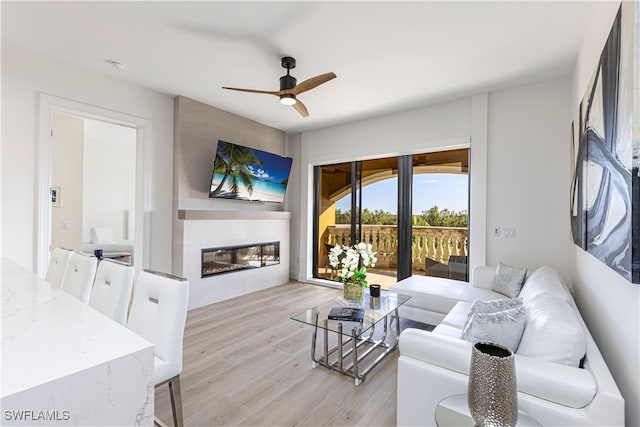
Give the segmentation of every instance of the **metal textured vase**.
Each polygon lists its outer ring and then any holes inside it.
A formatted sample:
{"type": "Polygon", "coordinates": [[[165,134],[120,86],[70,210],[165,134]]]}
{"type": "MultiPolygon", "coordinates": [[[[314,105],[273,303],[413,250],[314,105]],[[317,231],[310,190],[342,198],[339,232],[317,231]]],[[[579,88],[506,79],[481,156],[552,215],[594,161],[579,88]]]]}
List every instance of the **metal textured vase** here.
{"type": "Polygon", "coordinates": [[[362,301],[363,297],[363,287],[355,283],[345,282],[343,286],[343,295],[344,299],[350,302],[358,302],[362,301]]]}
{"type": "Polygon", "coordinates": [[[473,346],[471,360],[468,390],[468,404],[471,415],[478,427],[487,427],[491,426],[500,427],[512,427],[516,425],[518,411],[517,404],[517,388],[514,357],[512,351],[505,347],[490,343],[477,343],[473,346]]]}

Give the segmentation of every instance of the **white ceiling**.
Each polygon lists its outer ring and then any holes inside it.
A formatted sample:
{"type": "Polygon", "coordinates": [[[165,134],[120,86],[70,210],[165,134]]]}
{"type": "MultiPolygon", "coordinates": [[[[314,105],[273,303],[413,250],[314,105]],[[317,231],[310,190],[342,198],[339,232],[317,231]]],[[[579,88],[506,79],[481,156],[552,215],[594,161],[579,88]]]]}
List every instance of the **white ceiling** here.
{"type": "Polygon", "coordinates": [[[588,2],[523,1],[501,2],[265,2],[2,2],[2,42],[20,46],[80,67],[171,95],[183,95],[288,132],[301,131],[408,109],[484,90],[515,85],[568,74],[572,71],[583,34],[588,2]],[[221,85],[266,90],[279,90],[278,78],[286,72],[280,65],[280,58],[286,55],[296,57],[297,67],[291,72],[299,81],[333,70],[337,78],[300,96],[311,114],[303,119],[293,108],[281,106],[275,96],[226,91],[221,85]],[[115,59],[126,63],[126,69],[118,71],[105,64],[104,59],[115,59]]]}

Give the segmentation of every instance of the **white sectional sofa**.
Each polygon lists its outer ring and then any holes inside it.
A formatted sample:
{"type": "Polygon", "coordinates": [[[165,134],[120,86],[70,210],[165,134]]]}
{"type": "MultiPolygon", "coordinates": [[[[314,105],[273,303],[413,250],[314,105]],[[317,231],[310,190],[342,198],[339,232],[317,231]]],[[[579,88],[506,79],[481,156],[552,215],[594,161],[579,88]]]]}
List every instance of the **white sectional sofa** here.
{"type": "MultiPolygon", "coordinates": [[[[520,294],[525,308],[525,329],[515,355],[519,409],[545,426],[624,426],[624,401],[599,351],[577,309],[570,292],[562,282],[557,272],[549,267],[541,267],[528,277],[520,294]]],[[[414,425],[418,426],[435,425],[434,413],[438,402],[448,396],[467,392],[472,343],[460,338],[472,301],[503,299],[507,297],[492,290],[495,267],[476,267],[471,284],[447,279],[412,276],[390,287],[392,291],[411,295],[410,305],[403,307],[399,316],[438,326],[431,332],[408,328],[400,335],[400,355],[398,363],[397,422],[399,426],[414,425]]]]}

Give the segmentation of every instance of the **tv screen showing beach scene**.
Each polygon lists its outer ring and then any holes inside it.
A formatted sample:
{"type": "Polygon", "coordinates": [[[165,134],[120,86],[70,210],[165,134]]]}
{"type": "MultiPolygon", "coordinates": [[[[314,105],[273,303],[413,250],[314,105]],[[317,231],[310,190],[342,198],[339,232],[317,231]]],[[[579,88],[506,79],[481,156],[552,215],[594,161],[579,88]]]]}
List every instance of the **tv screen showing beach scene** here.
{"type": "Polygon", "coordinates": [[[292,159],[271,153],[234,144],[219,140],[214,161],[209,197],[254,201],[260,201],[282,203],[284,199],[291,167],[292,159]]]}

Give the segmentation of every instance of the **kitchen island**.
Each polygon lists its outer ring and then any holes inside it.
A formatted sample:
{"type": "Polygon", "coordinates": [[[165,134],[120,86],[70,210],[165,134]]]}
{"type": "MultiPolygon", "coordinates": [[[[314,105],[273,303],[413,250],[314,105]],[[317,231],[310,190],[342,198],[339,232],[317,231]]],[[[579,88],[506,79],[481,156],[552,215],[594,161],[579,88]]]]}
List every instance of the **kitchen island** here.
{"type": "Polygon", "coordinates": [[[93,425],[116,426],[153,425],[154,391],[154,366],[153,345],[124,327],[12,261],[2,258],[1,263],[2,312],[1,393],[2,425],[93,425]]]}

